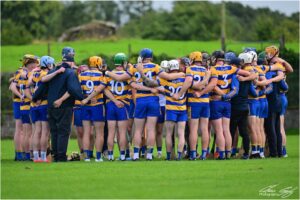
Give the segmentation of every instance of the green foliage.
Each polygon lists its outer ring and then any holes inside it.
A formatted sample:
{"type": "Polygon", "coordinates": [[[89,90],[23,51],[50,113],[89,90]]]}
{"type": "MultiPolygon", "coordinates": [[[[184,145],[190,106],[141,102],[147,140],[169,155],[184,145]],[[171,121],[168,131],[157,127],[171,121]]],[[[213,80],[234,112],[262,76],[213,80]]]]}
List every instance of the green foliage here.
{"type": "MultiPolygon", "coordinates": [[[[120,199],[122,198],[131,199],[145,198],[152,199],[231,199],[235,198],[242,199],[249,199],[270,198],[268,197],[259,195],[259,190],[270,185],[279,184],[276,188],[277,191],[287,187],[298,187],[299,183],[299,135],[290,135],[287,131],[288,151],[289,158],[282,159],[260,159],[246,160],[234,159],[223,161],[214,160],[198,161],[167,161],[156,159],[150,162],[141,160],[136,162],[130,161],[121,162],[120,161],[96,163],[93,159],[90,163],[82,162],[56,163],[45,163],[17,162],[13,161],[14,149],[12,140],[2,140],[1,143],[1,199],[42,199],[46,198],[53,199],[120,199]]],[[[74,151],[78,151],[77,141],[74,139],[69,141],[68,154],[74,151]]],[[[298,188],[287,198],[294,199],[299,199],[298,188]]],[[[115,145],[115,159],[119,155],[117,145],[115,145]]],[[[165,145],[163,148],[163,157],[165,154],[165,145]]],[[[201,143],[199,139],[199,150],[201,143]]],[[[153,153],[156,155],[156,148],[153,153]]]]}

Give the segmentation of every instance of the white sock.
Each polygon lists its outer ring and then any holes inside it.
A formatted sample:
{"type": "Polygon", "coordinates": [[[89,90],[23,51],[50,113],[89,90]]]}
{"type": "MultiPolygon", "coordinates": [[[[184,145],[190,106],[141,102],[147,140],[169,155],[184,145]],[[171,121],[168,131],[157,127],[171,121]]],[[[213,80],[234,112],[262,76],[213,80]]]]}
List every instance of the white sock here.
{"type": "Polygon", "coordinates": [[[41,159],[45,161],[47,159],[46,156],[46,151],[41,151],[41,159]]]}
{"type": "Polygon", "coordinates": [[[125,155],[122,155],[120,156],[121,160],[125,160],[125,155]]]}
{"type": "Polygon", "coordinates": [[[133,159],[139,159],[139,153],[134,153],[133,159]]]}
{"type": "Polygon", "coordinates": [[[39,158],[39,152],[37,151],[33,151],[34,160],[38,160],[39,158]]]}
{"type": "Polygon", "coordinates": [[[147,153],[147,157],[145,158],[152,160],[152,153],[147,153]]]}
{"type": "Polygon", "coordinates": [[[162,154],[162,151],[158,151],[158,154],[162,154]]]}

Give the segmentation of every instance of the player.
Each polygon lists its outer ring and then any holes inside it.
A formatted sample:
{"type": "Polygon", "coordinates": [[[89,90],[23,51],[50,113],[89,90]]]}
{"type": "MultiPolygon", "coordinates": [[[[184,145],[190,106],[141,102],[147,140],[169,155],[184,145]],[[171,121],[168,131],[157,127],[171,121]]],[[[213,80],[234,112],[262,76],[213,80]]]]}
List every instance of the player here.
{"type": "MultiPolygon", "coordinates": [[[[25,91],[28,86],[27,87],[28,81],[28,77],[30,77],[31,73],[31,71],[39,65],[39,61],[37,56],[27,54],[23,56],[22,62],[24,67],[23,68],[19,75],[15,76],[15,78],[11,86],[11,89],[14,94],[20,97],[20,117],[22,121],[23,127],[23,132],[24,134],[23,141],[19,141],[21,142],[23,147],[22,148],[25,153],[24,158],[22,159],[29,161],[31,160],[30,150],[31,146],[32,126],[30,116],[30,99],[26,96],[25,91]]],[[[19,155],[18,161],[20,157],[21,158],[19,155]]]]}
{"type": "MultiPolygon", "coordinates": [[[[175,125],[177,125],[178,138],[177,161],[181,159],[184,143],[185,124],[188,118],[186,108],[186,94],[184,94],[176,100],[172,97],[174,94],[179,92],[183,85],[185,78],[184,76],[173,80],[166,80],[160,77],[159,81],[160,85],[164,87],[166,98],[166,115],[165,119],[166,135],[166,143],[167,153],[166,160],[171,160],[172,142],[172,135],[174,131],[175,125]]],[[[179,62],[176,60],[170,60],[169,63],[169,67],[170,73],[178,73],[180,69],[179,66],[179,62]]]]}
{"type": "Polygon", "coordinates": [[[102,74],[103,73],[97,69],[102,65],[102,58],[97,56],[93,56],[89,58],[89,70],[82,72],[79,76],[79,80],[85,97],[85,99],[81,101],[82,105],[81,110],[81,115],[83,126],[83,132],[84,130],[83,139],[83,147],[85,156],[84,161],[89,162],[91,156],[89,152],[90,144],[90,136],[92,124],[94,125],[96,136],[95,140],[96,154],[95,162],[102,162],[101,154],[104,140],[104,128],[105,114],[105,110],[103,106],[103,91],[107,84],[106,80],[102,74]]]}
{"type": "MultiPolygon", "coordinates": [[[[31,115],[32,123],[34,123],[34,133],[32,138],[33,152],[33,162],[49,162],[47,159],[47,148],[49,137],[49,126],[47,116],[47,106],[48,108],[47,96],[43,97],[38,103],[31,102],[31,115]],[[39,157],[39,149],[40,153],[41,157],[39,157]]],[[[24,92],[27,92],[27,96],[32,100],[31,93],[29,87],[32,87],[33,94],[37,88],[42,84],[41,79],[43,76],[47,75],[48,71],[54,67],[55,62],[53,58],[48,56],[43,56],[40,60],[40,69],[36,68],[37,70],[33,72],[29,78],[28,85],[28,89],[24,92]]]]}
{"type": "Polygon", "coordinates": [[[212,69],[211,78],[213,79],[217,79],[217,85],[214,90],[210,98],[210,108],[211,112],[210,115],[211,122],[213,127],[216,132],[216,144],[219,149],[219,155],[218,159],[222,160],[225,159],[224,152],[228,158],[231,151],[232,140],[229,128],[230,123],[231,107],[230,101],[224,99],[223,101],[222,96],[228,94],[231,88],[232,78],[233,74],[237,74],[243,76],[250,76],[250,72],[236,68],[236,67],[228,65],[224,65],[224,51],[215,51],[212,55],[212,64],[215,66],[211,67],[211,71],[212,69]]]}
{"type": "MultiPolygon", "coordinates": [[[[107,87],[105,90],[105,94],[109,97],[106,93],[111,93],[114,98],[108,99],[106,105],[107,113],[106,118],[108,122],[108,160],[114,160],[113,150],[114,148],[114,141],[115,133],[119,134],[118,135],[118,140],[120,151],[120,160],[125,162],[125,152],[127,141],[126,135],[128,124],[128,111],[125,105],[129,106],[129,102],[127,100],[128,95],[129,85],[128,81],[118,82],[107,76],[106,75],[107,83],[107,87]]],[[[124,53],[117,53],[114,57],[115,70],[112,71],[112,73],[121,74],[126,73],[123,66],[127,66],[128,58],[124,53]]]]}
{"type": "Polygon", "coordinates": [[[198,138],[198,128],[200,127],[202,138],[202,153],[200,159],[205,160],[207,153],[209,139],[208,126],[210,110],[209,109],[209,92],[215,87],[217,83],[217,79],[213,79],[207,86],[206,85],[210,76],[210,72],[206,68],[202,66],[202,56],[201,52],[192,52],[189,57],[191,66],[187,68],[186,72],[186,76],[184,84],[181,90],[177,95],[175,93],[174,98],[177,99],[181,96],[188,90],[187,96],[188,100],[187,105],[188,105],[189,123],[189,129],[190,131],[189,136],[190,156],[190,160],[196,160],[196,149],[198,138]],[[194,96],[194,92],[200,89],[201,93],[198,98],[194,96]]]}

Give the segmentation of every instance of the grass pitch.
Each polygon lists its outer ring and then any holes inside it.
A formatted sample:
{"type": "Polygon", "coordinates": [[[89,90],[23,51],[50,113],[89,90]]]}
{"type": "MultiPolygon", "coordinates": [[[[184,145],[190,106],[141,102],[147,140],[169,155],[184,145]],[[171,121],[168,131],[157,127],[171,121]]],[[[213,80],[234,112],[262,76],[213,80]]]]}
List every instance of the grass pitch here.
{"type": "MultiPolygon", "coordinates": [[[[268,186],[278,184],[275,189],[279,192],[279,190],[290,186],[296,188],[288,198],[299,199],[299,139],[298,130],[288,132],[288,158],[256,160],[242,160],[236,159],[221,161],[214,160],[198,161],[167,161],[156,159],[153,161],[128,161],[124,162],[118,161],[111,162],[105,161],[101,163],[90,162],[48,163],[16,162],[12,160],[14,155],[13,140],[2,140],[1,173],[1,198],[40,198],[60,198],[127,198],[127,199],[138,198],[249,198],[253,199],[260,198],[280,198],[280,196],[267,197],[259,193],[259,190],[268,186]]],[[[69,146],[68,152],[77,151],[76,140],[71,140],[69,146]]]]}
{"type": "MultiPolygon", "coordinates": [[[[176,41],[131,39],[121,39],[119,40],[92,40],[58,43],[60,42],[51,42],[51,55],[58,63],[61,59],[61,51],[64,46],[72,46],[76,51],[75,61],[79,63],[83,60],[91,56],[96,55],[103,54],[112,56],[119,52],[123,52],[127,54],[129,46],[130,44],[132,53],[138,53],[143,48],[147,47],[153,49],[155,56],[164,53],[170,56],[178,57],[187,56],[190,52],[198,50],[202,51],[206,51],[210,53],[221,48],[221,41],[176,41]]],[[[47,55],[48,51],[47,43],[39,43],[35,44],[14,46],[1,46],[1,72],[14,72],[20,65],[20,60],[24,54],[28,53],[40,56],[47,55]]],[[[264,43],[254,42],[245,42],[227,41],[226,48],[232,51],[241,52],[246,47],[256,47],[258,50],[263,49],[267,46],[272,45],[279,45],[278,43],[262,42],[264,43]]],[[[298,44],[297,42],[293,42],[285,44],[288,49],[292,49],[297,52],[299,51],[298,44]]]]}

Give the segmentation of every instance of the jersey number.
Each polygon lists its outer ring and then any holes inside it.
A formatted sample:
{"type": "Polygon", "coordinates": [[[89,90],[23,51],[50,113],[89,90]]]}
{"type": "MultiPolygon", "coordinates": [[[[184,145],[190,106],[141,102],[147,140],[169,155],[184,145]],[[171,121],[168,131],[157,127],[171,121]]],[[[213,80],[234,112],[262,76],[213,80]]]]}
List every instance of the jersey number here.
{"type": "Polygon", "coordinates": [[[94,82],[90,80],[89,79],[86,83],[86,86],[89,90],[85,92],[88,94],[92,93],[94,89],[94,82]]]}
{"type": "Polygon", "coordinates": [[[229,84],[228,79],[227,81],[228,74],[225,74],[222,76],[225,83],[225,85],[222,85],[221,88],[223,88],[223,89],[227,87],[229,84]]]}
{"type": "Polygon", "coordinates": [[[113,80],[111,82],[110,80],[111,88],[111,92],[116,93],[118,95],[122,95],[124,91],[124,83],[122,82],[120,82],[113,80]],[[118,89],[119,86],[121,86],[121,90],[118,89]]]}
{"type": "MultiPolygon", "coordinates": [[[[170,96],[172,96],[176,93],[179,93],[180,89],[181,91],[182,86],[179,86],[179,87],[175,89],[174,87],[170,86],[169,87],[170,92],[171,90],[170,96]]],[[[182,96],[181,95],[179,99],[183,99],[185,95],[184,93],[182,96]]]]}
{"type": "MultiPolygon", "coordinates": [[[[139,72],[135,72],[134,76],[136,77],[136,81],[138,84],[142,84],[143,86],[143,82],[139,82],[139,81],[141,78],[141,74],[139,72]]],[[[151,80],[152,80],[152,73],[153,72],[149,71],[144,75],[151,80]]]]}

